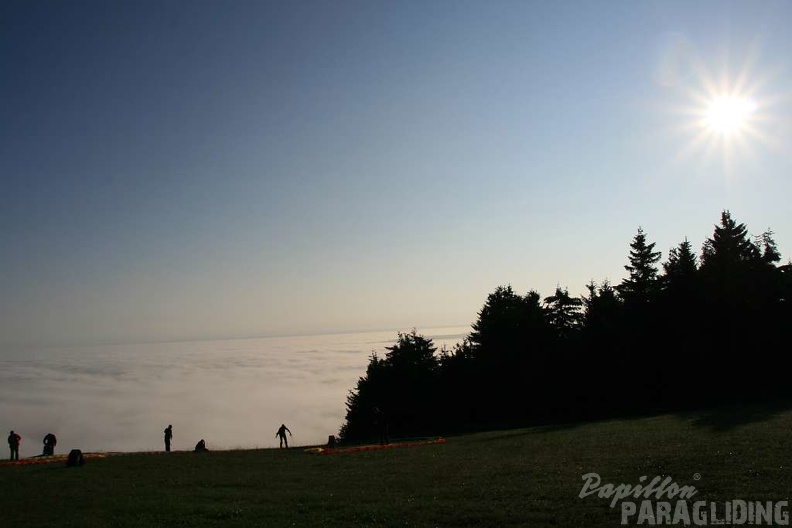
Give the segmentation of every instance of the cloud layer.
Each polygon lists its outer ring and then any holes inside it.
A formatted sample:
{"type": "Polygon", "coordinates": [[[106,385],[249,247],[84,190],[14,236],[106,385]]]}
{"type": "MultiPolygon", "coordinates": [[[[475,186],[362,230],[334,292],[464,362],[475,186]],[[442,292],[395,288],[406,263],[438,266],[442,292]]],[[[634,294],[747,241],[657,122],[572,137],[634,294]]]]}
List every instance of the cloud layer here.
{"type": "MultiPolygon", "coordinates": [[[[396,337],[395,331],[374,333],[174,343],[32,350],[0,361],[0,427],[22,434],[21,456],[41,454],[43,436],[52,431],[59,439],[56,453],[78,448],[88,451],[136,451],[163,450],[163,430],[169,423],[174,427],[173,450],[192,449],[198,440],[205,439],[210,449],[277,447],[274,433],[282,422],[291,429],[295,446],[324,443],[330,434],[336,434],[344,418],[346,397],[364,371],[372,351],[382,355],[396,337]]],[[[418,332],[434,338],[438,348],[461,341],[469,328],[422,329],[418,332]]]]}

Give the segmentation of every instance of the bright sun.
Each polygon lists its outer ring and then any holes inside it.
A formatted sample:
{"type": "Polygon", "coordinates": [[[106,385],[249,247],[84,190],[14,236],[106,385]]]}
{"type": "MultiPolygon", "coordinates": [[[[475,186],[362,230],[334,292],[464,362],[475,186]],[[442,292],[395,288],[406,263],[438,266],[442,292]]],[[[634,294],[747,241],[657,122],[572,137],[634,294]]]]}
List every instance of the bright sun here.
{"type": "Polygon", "coordinates": [[[680,132],[682,142],[676,158],[680,160],[692,157],[700,157],[705,166],[719,165],[724,177],[730,178],[741,164],[755,161],[762,151],[786,148],[774,131],[783,129],[782,113],[775,107],[786,99],[785,94],[773,93],[771,89],[780,73],[764,74],[753,67],[760,61],[758,44],[746,50],[746,55],[739,64],[733,64],[734,60],[719,62],[719,71],[713,71],[708,68],[708,62],[698,56],[693,46],[685,44],[674,51],[673,58],[681,63],[669,78],[667,86],[674,88],[680,96],[679,104],[669,107],[672,113],[682,117],[678,124],[672,126],[680,132]]]}
{"type": "Polygon", "coordinates": [[[730,135],[742,132],[748,125],[752,115],[756,110],[757,106],[755,102],[749,98],[737,97],[716,97],[710,101],[704,120],[705,127],[713,132],[723,135],[730,135]]]}

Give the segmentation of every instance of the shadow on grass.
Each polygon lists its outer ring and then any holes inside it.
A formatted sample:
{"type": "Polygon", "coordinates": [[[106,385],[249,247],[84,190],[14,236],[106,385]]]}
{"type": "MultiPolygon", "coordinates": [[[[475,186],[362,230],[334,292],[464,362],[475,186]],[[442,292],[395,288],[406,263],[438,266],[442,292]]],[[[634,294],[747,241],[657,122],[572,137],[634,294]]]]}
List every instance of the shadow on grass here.
{"type": "Polygon", "coordinates": [[[556,431],[571,430],[586,425],[591,422],[585,421],[575,422],[530,424],[501,424],[485,428],[460,432],[456,432],[445,435],[446,438],[463,437],[467,438],[471,435],[479,435],[467,441],[471,442],[490,442],[508,438],[515,438],[525,436],[548,433],[556,431]]]}
{"type": "Polygon", "coordinates": [[[473,442],[489,442],[503,439],[571,430],[588,425],[612,421],[625,421],[649,419],[664,416],[675,416],[688,422],[696,428],[707,429],[713,432],[728,432],[743,426],[772,420],[782,414],[792,410],[792,400],[774,400],[766,402],[754,402],[746,404],[726,404],[703,409],[687,410],[673,409],[649,411],[645,413],[619,413],[609,416],[569,422],[530,424],[504,424],[492,428],[446,435],[447,437],[462,436],[479,433],[484,433],[473,442]]]}
{"type": "Polygon", "coordinates": [[[792,401],[786,400],[778,400],[765,403],[756,403],[748,405],[742,405],[722,406],[704,410],[688,411],[675,414],[679,417],[689,421],[694,427],[708,429],[714,432],[727,432],[746,425],[770,420],[792,409],[792,401]]]}
{"type": "Polygon", "coordinates": [[[486,440],[526,435],[531,435],[573,430],[578,428],[596,424],[618,421],[640,420],[654,418],[672,413],[672,411],[660,411],[654,410],[643,412],[630,412],[624,411],[618,412],[614,412],[610,415],[598,416],[572,421],[557,422],[547,421],[541,423],[529,424],[515,427],[520,427],[520,431],[504,431],[504,434],[497,436],[487,436],[486,440]]]}

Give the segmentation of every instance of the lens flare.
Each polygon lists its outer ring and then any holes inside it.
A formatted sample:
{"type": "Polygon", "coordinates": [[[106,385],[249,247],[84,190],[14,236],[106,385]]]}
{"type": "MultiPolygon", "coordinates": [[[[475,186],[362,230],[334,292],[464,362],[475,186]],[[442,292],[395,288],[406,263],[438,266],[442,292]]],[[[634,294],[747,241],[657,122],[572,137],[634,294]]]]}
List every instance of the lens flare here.
{"type": "Polygon", "coordinates": [[[699,167],[717,167],[727,186],[765,153],[781,153],[786,147],[781,140],[786,129],[783,105],[790,96],[778,91],[778,80],[785,70],[761,60],[761,41],[757,39],[745,46],[743,58],[724,53],[720,58],[717,51],[705,57],[700,55],[691,40],[680,37],[682,43],[675,47],[674,62],[677,66],[674,77],[665,76],[663,85],[671,99],[664,105],[663,112],[675,119],[667,121],[677,149],[672,159],[674,163],[695,161],[699,167]]]}

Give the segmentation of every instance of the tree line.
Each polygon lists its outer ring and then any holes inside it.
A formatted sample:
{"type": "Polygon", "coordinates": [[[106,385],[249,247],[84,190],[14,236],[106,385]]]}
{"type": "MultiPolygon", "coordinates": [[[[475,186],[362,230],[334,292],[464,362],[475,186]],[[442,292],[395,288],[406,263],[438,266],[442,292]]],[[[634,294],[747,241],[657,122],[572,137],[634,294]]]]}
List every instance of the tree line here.
{"type": "Polygon", "coordinates": [[[510,285],[497,287],[487,298],[468,336],[455,347],[438,351],[432,341],[416,332],[402,333],[382,357],[373,352],[366,370],[346,399],[346,419],[339,434],[346,441],[370,441],[377,438],[377,424],[384,415],[391,437],[410,437],[522,425],[586,420],[663,411],[676,411],[729,403],[766,401],[792,395],[787,373],[780,367],[792,341],[792,264],[779,265],[781,257],[770,230],[752,238],[744,224],[736,222],[728,211],[723,211],[711,237],[705,240],[698,255],[687,238],[670,250],[665,261],[640,227],[631,242],[625,279],[618,284],[590,282],[583,297],[572,297],[564,287],[544,298],[534,289],[521,296],[510,285]]]}

